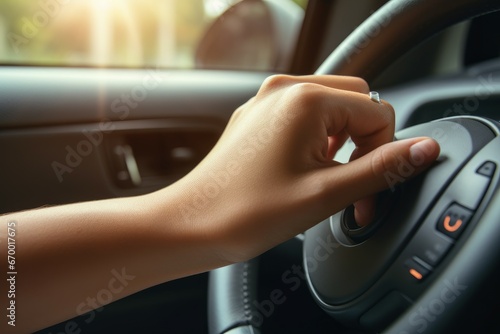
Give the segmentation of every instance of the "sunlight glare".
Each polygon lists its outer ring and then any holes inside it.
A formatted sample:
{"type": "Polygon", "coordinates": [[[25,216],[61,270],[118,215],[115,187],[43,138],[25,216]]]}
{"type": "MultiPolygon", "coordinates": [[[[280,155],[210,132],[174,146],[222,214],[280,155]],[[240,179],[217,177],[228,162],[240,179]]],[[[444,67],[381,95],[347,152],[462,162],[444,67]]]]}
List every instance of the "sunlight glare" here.
{"type": "Polygon", "coordinates": [[[93,21],[91,34],[92,38],[91,51],[91,58],[96,65],[103,66],[109,62],[111,52],[112,34],[110,22],[109,11],[112,0],[92,0],[90,4],[92,11],[92,21],[93,21]]]}
{"type": "Polygon", "coordinates": [[[216,17],[220,16],[223,12],[236,2],[235,0],[204,0],[204,6],[205,12],[208,16],[212,17],[216,17]]]}
{"type": "Polygon", "coordinates": [[[112,6],[116,5],[115,0],[91,0],[91,5],[95,8],[101,10],[109,10],[112,6]]]}

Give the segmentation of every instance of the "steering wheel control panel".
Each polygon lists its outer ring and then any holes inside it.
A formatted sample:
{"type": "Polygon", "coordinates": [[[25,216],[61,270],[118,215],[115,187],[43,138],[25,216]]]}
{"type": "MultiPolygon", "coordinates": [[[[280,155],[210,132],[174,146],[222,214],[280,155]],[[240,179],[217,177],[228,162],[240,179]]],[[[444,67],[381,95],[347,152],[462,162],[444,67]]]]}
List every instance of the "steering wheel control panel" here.
{"type": "MultiPolygon", "coordinates": [[[[392,322],[424,294],[438,279],[444,268],[450,265],[463,247],[474,230],[480,228],[479,219],[498,188],[498,153],[500,149],[500,123],[476,117],[455,117],[415,126],[397,133],[398,139],[422,136],[432,137],[440,144],[441,154],[434,166],[427,172],[398,186],[389,208],[382,217],[367,227],[357,229],[351,224],[346,228],[346,221],[351,213],[348,209],[333,216],[306,232],[304,243],[304,259],[309,287],[318,304],[327,312],[340,321],[352,327],[380,331],[392,322]],[[330,255],[317,260],[318,248],[327,243],[332,245],[330,255]]],[[[403,168],[410,168],[411,164],[406,163],[403,168]]]]}

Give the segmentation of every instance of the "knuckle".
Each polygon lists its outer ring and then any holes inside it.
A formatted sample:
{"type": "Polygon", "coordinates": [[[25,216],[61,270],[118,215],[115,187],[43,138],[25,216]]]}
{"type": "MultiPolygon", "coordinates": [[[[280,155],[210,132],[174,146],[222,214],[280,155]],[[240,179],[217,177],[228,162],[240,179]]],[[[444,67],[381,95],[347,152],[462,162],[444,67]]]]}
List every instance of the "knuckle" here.
{"type": "Polygon", "coordinates": [[[317,84],[309,83],[298,83],[291,86],[287,89],[286,96],[295,106],[300,107],[304,107],[308,106],[309,107],[317,102],[321,96],[321,91],[317,84]]]}
{"type": "Polygon", "coordinates": [[[272,75],[266,78],[261,86],[260,92],[277,89],[289,84],[294,80],[291,76],[287,75],[275,74],[277,75],[272,75]]]}
{"type": "Polygon", "coordinates": [[[368,93],[370,90],[368,83],[363,78],[357,77],[351,77],[353,87],[358,91],[364,93],[368,93]]]}

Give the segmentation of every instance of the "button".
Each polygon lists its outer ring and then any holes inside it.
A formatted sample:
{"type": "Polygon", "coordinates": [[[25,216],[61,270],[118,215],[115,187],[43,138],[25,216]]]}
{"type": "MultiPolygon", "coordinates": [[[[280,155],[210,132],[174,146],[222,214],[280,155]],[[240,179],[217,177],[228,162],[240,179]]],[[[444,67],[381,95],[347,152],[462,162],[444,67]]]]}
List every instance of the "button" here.
{"type": "Polygon", "coordinates": [[[491,161],[488,161],[484,163],[477,169],[476,173],[491,178],[493,175],[496,169],[496,165],[495,163],[491,161]]]}
{"type": "Polygon", "coordinates": [[[457,204],[452,204],[443,214],[440,218],[437,224],[437,229],[441,232],[450,237],[456,240],[465,228],[473,214],[471,210],[465,208],[457,204]]]}
{"type": "Polygon", "coordinates": [[[425,262],[434,267],[439,263],[449,250],[454,242],[439,232],[434,231],[426,235],[425,239],[421,241],[419,248],[421,249],[415,254],[425,262]]]}
{"type": "Polygon", "coordinates": [[[409,259],[408,258],[405,262],[405,266],[407,267],[408,272],[412,277],[418,281],[421,281],[430,273],[431,269],[428,265],[417,257],[413,257],[409,259]]]}

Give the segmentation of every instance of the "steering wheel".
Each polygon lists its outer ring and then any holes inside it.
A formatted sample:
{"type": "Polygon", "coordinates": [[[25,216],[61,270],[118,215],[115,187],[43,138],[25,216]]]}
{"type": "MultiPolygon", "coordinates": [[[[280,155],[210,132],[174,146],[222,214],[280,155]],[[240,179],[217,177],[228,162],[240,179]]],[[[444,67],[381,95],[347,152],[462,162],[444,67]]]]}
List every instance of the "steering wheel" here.
{"type": "MultiPolygon", "coordinates": [[[[345,209],[307,231],[303,243],[303,258],[307,281],[312,296],[321,308],[346,326],[372,332],[385,330],[390,333],[443,333],[454,323],[465,305],[472,302],[476,291],[495,270],[500,257],[498,210],[500,199],[498,166],[500,162],[500,123],[479,117],[453,117],[419,125],[397,132],[396,139],[423,136],[433,137],[441,146],[440,160],[426,173],[393,189],[378,197],[391,203],[369,227],[360,228],[353,222],[352,207],[345,209]]],[[[489,0],[391,0],[365,21],[341,44],[317,70],[316,74],[336,74],[360,76],[370,82],[398,57],[426,38],[455,23],[483,14],[500,9],[500,2],[489,0]]],[[[210,273],[209,290],[209,329],[211,334],[228,333],[235,334],[260,332],[252,318],[256,298],[258,261],[253,260],[215,270],[210,273]]],[[[398,175],[388,175],[388,183],[404,180],[418,161],[402,161],[398,175]]]]}

